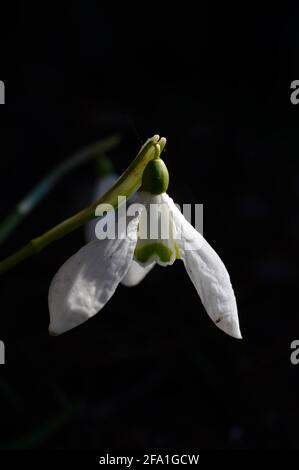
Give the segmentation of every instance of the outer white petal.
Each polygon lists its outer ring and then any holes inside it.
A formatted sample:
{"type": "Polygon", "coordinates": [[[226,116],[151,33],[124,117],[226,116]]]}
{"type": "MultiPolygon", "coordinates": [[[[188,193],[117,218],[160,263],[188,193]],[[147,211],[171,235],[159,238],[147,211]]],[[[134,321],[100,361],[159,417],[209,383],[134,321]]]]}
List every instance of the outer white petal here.
{"type": "Polygon", "coordinates": [[[124,277],[121,282],[124,286],[128,287],[132,287],[138,285],[146,276],[153,268],[156,264],[154,262],[149,265],[145,267],[141,266],[139,263],[134,260],[133,260],[129,268],[129,269],[124,277]]]}
{"type": "Polygon", "coordinates": [[[127,271],[132,261],[137,240],[137,230],[140,214],[138,212],[128,225],[126,238],[95,240],[86,245],[68,260],[59,270],[54,277],[50,286],[49,295],[50,324],[49,329],[52,334],[60,334],[84,322],[101,310],[111,297],[127,271]]]}
{"type": "Polygon", "coordinates": [[[186,269],[197,291],[208,314],[218,328],[230,335],[237,338],[241,338],[235,295],[231,284],[229,275],[225,266],[217,254],[207,242],[184,217],[169,196],[165,195],[165,199],[172,210],[177,233],[177,243],[179,247],[180,255],[184,263],[186,269]]]}

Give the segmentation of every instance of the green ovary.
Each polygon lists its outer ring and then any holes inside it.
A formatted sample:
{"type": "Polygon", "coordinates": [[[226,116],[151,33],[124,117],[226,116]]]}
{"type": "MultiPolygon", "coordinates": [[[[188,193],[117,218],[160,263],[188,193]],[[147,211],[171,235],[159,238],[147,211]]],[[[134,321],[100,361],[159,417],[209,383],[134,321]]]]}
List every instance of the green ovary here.
{"type": "Polygon", "coordinates": [[[146,263],[151,257],[156,255],[160,260],[161,262],[165,263],[170,262],[172,255],[172,250],[166,246],[161,243],[153,243],[147,244],[139,248],[136,248],[135,251],[134,255],[137,260],[141,263],[146,263]]]}

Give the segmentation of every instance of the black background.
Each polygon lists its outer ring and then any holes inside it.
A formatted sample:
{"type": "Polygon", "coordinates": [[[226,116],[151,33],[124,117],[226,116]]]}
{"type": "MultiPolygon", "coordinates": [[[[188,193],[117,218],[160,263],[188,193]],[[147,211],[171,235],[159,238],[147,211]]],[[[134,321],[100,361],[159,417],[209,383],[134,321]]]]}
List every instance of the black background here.
{"type": "MultiPolygon", "coordinates": [[[[136,289],[120,288],[102,312],[85,324],[57,338],[48,338],[47,294],[50,281],[60,265],[84,243],[83,230],[78,230],[0,278],[0,339],[6,343],[6,366],[0,366],[0,439],[2,448],[134,450],[239,449],[299,448],[298,411],[299,366],[290,365],[290,343],[299,337],[297,296],[299,152],[298,121],[299,107],[290,103],[290,82],[299,78],[297,66],[299,48],[298,11],[286,5],[254,10],[247,4],[235,8],[184,4],[163,10],[154,3],[108,8],[100,2],[71,2],[68,7],[17,3],[8,11],[2,8],[0,78],[6,85],[6,105],[0,108],[0,218],[4,217],[44,174],[78,148],[115,132],[121,134],[122,144],[110,154],[119,173],[125,169],[146,139],[156,133],[169,139],[164,156],[171,175],[169,193],[178,203],[204,203],[204,235],[227,264],[237,298],[243,341],[237,341],[225,335],[211,323],[180,261],[169,269],[157,268],[136,289]]],[[[86,205],[95,174],[92,163],[69,175],[0,248],[3,257],[86,205]]]]}

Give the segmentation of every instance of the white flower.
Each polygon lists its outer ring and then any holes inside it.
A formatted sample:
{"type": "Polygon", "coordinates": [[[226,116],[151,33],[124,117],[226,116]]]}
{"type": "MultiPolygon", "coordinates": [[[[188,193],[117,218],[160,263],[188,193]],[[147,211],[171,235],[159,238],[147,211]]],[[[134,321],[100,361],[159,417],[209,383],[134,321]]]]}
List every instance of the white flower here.
{"type": "Polygon", "coordinates": [[[49,290],[50,330],[51,334],[60,334],[84,322],[102,309],[114,293],[118,285],[122,281],[127,285],[136,285],[156,263],[162,266],[172,265],[177,258],[182,260],[208,314],[215,324],[227,334],[241,339],[236,302],[229,275],[221,259],[202,236],[188,222],[165,191],[154,195],[144,191],[148,185],[144,184],[138,198],[138,203],[129,207],[130,219],[115,239],[93,240],[82,248],[61,267],[53,279],[49,290]],[[168,232],[165,237],[159,230],[156,236],[148,237],[150,228],[148,210],[150,205],[155,208],[168,232]],[[130,268],[130,279],[124,280],[130,268]]]}

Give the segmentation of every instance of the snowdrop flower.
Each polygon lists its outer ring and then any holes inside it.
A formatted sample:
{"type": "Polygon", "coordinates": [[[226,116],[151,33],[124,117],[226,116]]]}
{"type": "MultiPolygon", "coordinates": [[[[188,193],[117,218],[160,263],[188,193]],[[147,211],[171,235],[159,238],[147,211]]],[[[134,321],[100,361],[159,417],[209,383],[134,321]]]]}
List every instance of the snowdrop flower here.
{"type": "Polygon", "coordinates": [[[172,265],[177,259],[181,259],[191,280],[195,287],[210,318],[221,330],[234,337],[241,339],[236,302],[229,275],[222,261],[208,243],[184,217],[167,193],[169,178],[165,163],[159,158],[149,161],[143,175],[141,190],[137,202],[128,208],[129,222],[118,225],[118,236],[114,238],[96,239],[84,246],[61,267],[53,279],[49,290],[50,330],[51,334],[60,334],[84,322],[101,310],[113,295],[119,283],[124,280],[131,266],[131,274],[127,284],[136,285],[155,264],[164,266],[172,265]],[[148,208],[153,208],[157,215],[161,231],[151,225],[151,212],[148,208]]]}

